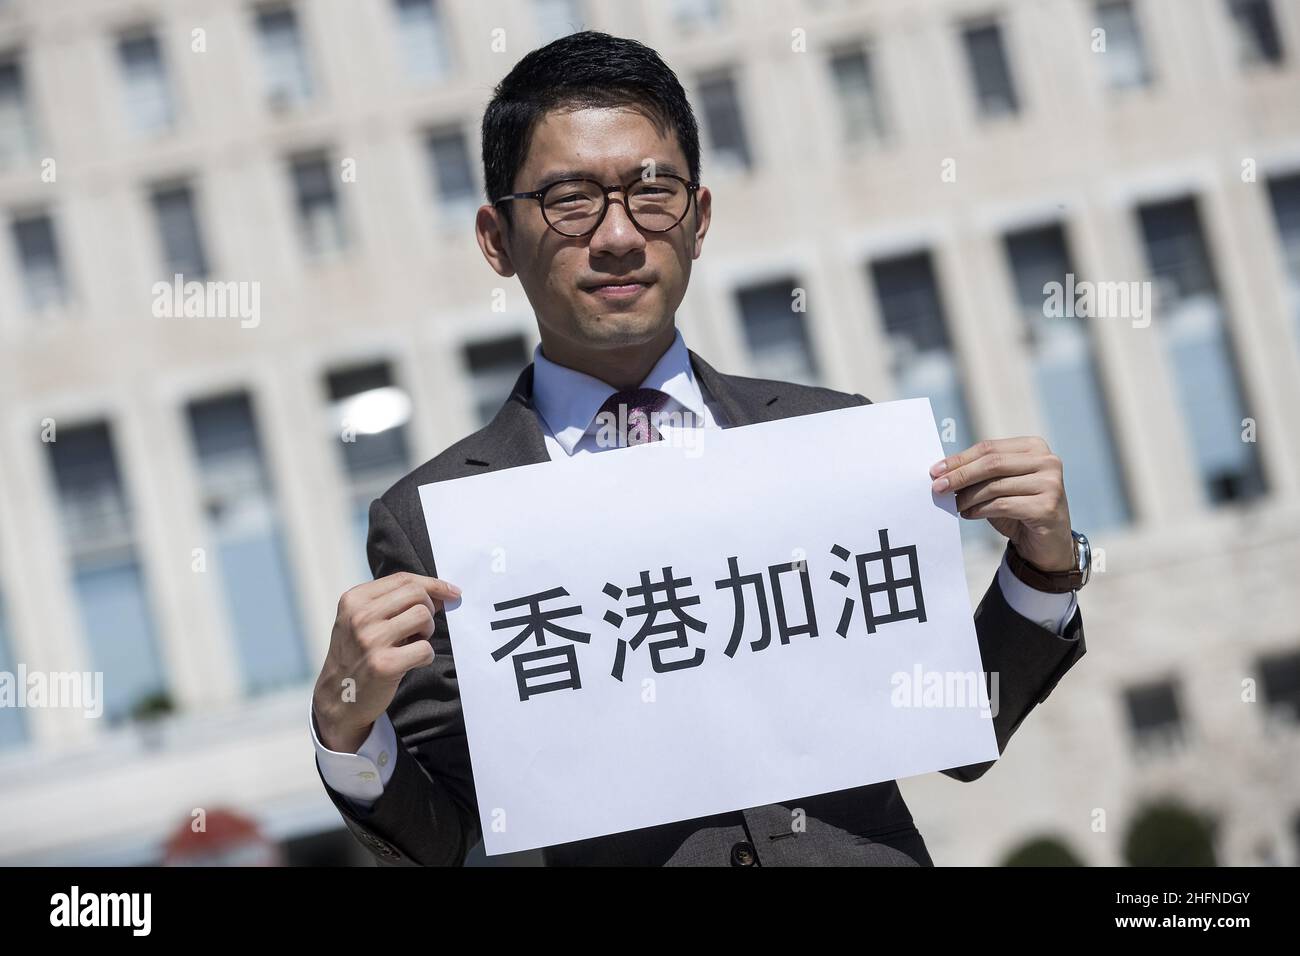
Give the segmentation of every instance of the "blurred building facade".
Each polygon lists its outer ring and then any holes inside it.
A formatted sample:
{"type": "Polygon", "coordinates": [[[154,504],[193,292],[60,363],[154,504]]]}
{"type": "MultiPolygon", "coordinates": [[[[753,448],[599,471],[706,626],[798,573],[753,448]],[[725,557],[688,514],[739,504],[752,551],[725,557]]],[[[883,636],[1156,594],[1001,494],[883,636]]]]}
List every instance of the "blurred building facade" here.
{"type": "MultiPolygon", "coordinates": [[[[656,48],[684,81],[701,122],[704,183],[715,192],[714,222],[678,319],[689,344],[722,371],[818,383],[884,400],[929,395],[952,451],[980,437],[1043,433],[1063,459],[1075,526],[1089,533],[1103,566],[1082,595],[1090,652],[1022,729],[995,770],[968,786],[934,774],[901,783],[937,863],[994,864],[1030,837],[1057,836],[1088,864],[1122,864],[1124,826],[1146,802],[1171,795],[1214,817],[1221,862],[1296,864],[1300,854],[1300,214],[1300,6],[1288,0],[501,0],[303,0],[263,3],[210,0],[0,0],[0,672],[104,673],[103,717],[59,707],[0,708],[0,863],[152,863],[197,807],[237,807],[296,862],[362,861],[316,778],[306,711],[341,591],[365,578],[365,505],[394,480],[491,417],[531,355],[537,329],[522,290],[489,270],[471,235],[482,190],[477,127],[492,87],[526,51],[576,27],[634,36],[656,48]],[[174,277],[236,284],[246,309],[171,316],[156,286],[174,277]],[[1126,309],[1048,317],[1047,284],[1138,283],[1126,309]]],[[[969,527],[968,576],[977,601],[998,562],[997,540],[969,527]]]]}

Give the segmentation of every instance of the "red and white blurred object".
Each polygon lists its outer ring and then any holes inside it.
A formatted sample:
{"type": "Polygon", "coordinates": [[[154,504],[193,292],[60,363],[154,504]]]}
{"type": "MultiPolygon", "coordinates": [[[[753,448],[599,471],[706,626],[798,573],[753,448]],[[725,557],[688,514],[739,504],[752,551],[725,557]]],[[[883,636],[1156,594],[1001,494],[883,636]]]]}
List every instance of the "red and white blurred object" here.
{"type": "Polygon", "coordinates": [[[203,829],[195,829],[195,817],[187,818],[166,841],[162,862],[163,866],[281,866],[285,864],[280,846],[265,836],[253,819],[230,809],[217,807],[207,811],[203,829]]]}

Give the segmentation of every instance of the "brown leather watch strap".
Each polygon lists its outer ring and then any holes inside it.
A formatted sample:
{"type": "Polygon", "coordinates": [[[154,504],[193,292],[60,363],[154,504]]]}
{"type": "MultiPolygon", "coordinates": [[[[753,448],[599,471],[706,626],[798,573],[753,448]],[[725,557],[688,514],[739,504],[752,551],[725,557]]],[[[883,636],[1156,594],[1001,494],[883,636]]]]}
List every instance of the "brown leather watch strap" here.
{"type": "Polygon", "coordinates": [[[1079,589],[1083,583],[1083,572],[1077,568],[1066,571],[1045,571],[1032,564],[1019,553],[1012,542],[1008,539],[1006,556],[1010,570],[1024,583],[1037,590],[1052,593],[1066,593],[1079,589]]]}

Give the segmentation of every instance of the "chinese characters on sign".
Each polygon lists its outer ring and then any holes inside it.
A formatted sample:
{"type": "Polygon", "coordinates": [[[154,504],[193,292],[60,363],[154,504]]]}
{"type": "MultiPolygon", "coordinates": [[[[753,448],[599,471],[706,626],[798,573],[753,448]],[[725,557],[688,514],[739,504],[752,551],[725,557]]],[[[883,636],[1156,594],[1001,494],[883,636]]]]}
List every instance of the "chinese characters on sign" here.
{"type": "MultiPolygon", "coordinates": [[[[572,597],[562,585],[533,594],[495,603],[494,610],[504,612],[527,606],[527,612],[491,621],[491,628],[515,631],[508,642],[490,653],[495,662],[512,655],[520,702],[536,694],[560,690],[577,690],[582,686],[575,643],[590,644],[592,635],[555,623],[556,619],[582,614],[582,607],[565,601],[566,606],[542,610],[541,604],[572,597]],[[546,645],[547,633],[571,643],[546,645]],[[537,649],[515,654],[532,639],[537,649]]],[[[678,592],[692,588],[692,577],[676,577],[671,566],[661,569],[661,580],[652,582],[650,570],[639,571],[639,583],[625,589],[607,581],[601,592],[617,602],[625,595],[640,601],[626,608],[627,617],[642,618],[630,640],[619,635],[611,676],[622,682],[628,649],[636,651],[649,636],[670,635],[648,642],[652,671],[662,673],[700,666],[706,658],[706,646],[690,647],[689,629],[705,638],[708,625],[685,610],[700,603],[700,597],[678,592]],[[683,653],[665,658],[665,653],[680,649],[683,653]]],[[[758,612],[760,635],[749,644],[752,651],[762,651],[771,644],[771,618],[774,611],[780,644],[798,635],[819,636],[807,561],[798,561],[769,565],[766,571],[771,587],[771,610],[763,572],[740,575],[737,556],[727,557],[729,576],[714,582],[714,588],[733,591],[734,605],[730,635],[723,654],[734,658],[745,631],[745,587],[752,587],[758,612]],[[780,575],[796,574],[802,603],[802,623],[789,624],[780,575]]],[[[926,621],[915,546],[890,547],[887,529],[879,529],[879,550],[854,555],[838,543],[829,552],[854,568],[866,633],[874,634],[878,625],[909,619],[926,621]],[[896,578],[894,560],[904,560],[904,575],[896,578]],[[879,611],[875,595],[885,596],[887,611],[879,611]],[[873,565],[881,569],[872,577],[873,565]]],[[[847,638],[856,602],[846,595],[835,633],[847,638]]],[[[626,616],[608,609],[602,620],[616,629],[622,626],[626,616]]],[[[838,569],[828,579],[847,588],[852,579],[838,569]]]]}
{"type": "Polygon", "coordinates": [[[927,467],[944,455],[929,403],[924,399],[856,407],[712,431],[702,454],[661,441],[425,485],[420,490],[438,576],[462,586],[462,598],[445,607],[487,854],[512,852],[767,804],[996,759],[999,754],[986,705],[900,707],[893,698],[899,674],[982,674],[952,497],[932,496],[927,467]]]}

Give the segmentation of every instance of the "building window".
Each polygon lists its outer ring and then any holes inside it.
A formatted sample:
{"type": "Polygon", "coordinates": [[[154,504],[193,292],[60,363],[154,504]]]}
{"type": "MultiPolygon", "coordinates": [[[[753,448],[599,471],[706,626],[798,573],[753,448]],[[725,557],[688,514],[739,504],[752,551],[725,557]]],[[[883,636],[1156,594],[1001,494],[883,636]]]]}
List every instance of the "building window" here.
{"type": "Polygon", "coordinates": [[[520,373],[531,359],[526,340],[522,334],[510,334],[465,345],[464,356],[470,379],[471,394],[477,420],[480,426],[489,423],[508,398],[520,373]]]}
{"type": "Polygon", "coordinates": [[[1179,748],[1184,742],[1184,730],[1176,687],[1172,681],[1159,681],[1128,688],[1123,692],[1129,726],[1135,750],[1140,754],[1165,752],[1179,748]]]}
{"type": "Polygon", "coordinates": [[[671,9],[673,21],[680,30],[691,31],[720,24],[725,17],[723,0],[671,0],[671,9]]]}
{"type": "Polygon", "coordinates": [[[0,168],[10,167],[33,156],[37,148],[34,126],[25,91],[22,68],[18,52],[0,54],[0,168]]]}
{"type": "Polygon", "coordinates": [[[830,68],[840,113],[844,141],[851,144],[878,143],[885,139],[886,127],[881,99],[874,75],[872,57],[866,48],[857,47],[834,55],[830,58],[830,68]]]}
{"type": "Polygon", "coordinates": [[[929,397],[942,431],[946,422],[951,424],[952,452],[973,444],[971,420],[967,408],[957,357],[950,342],[946,317],[929,253],[923,252],[875,261],[870,270],[887,339],[896,398],[929,397]]]}
{"type": "Polygon", "coordinates": [[[1156,319],[1175,373],[1182,411],[1191,433],[1193,450],[1207,500],[1215,504],[1259,496],[1265,489],[1254,443],[1242,440],[1243,420],[1247,415],[1224,309],[1217,288],[1214,272],[1194,199],[1188,198],[1141,206],[1138,211],[1158,303],[1156,319]]]}
{"type": "Polygon", "coordinates": [[[117,52],[123,87],[124,101],[129,125],[133,132],[144,135],[158,133],[170,129],[175,123],[174,104],[162,51],[156,36],[151,32],[126,34],[117,40],[117,52]]]}
{"type": "Polygon", "coordinates": [[[82,630],[90,655],[90,669],[103,672],[104,717],[111,723],[119,722],[167,695],[143,573],[138,557],[130,506],[121,479],[107,422],[60,428],[56,440],[46,444],[58,498],[62,531],[72,571],[72,586],[80,614],[82,630]]]}
{"type": "Polygon", "coordinates": [[[208,560],[216,564],[223,585],[227,614],[237,649],[246,693],[255,694],[298,683],[307,676],[307,659],[277,508],[259,442],[251,404],[245,393],[192,402],[186,408],[197,461],[201,495],[210,541],[208,560]]]}
{"type": "Polygon", "coordinates": [[[449,76],[452,68],[451,48],[446,20],[439,0],[394,0],[400,44],[407,74],[418,81],[428,81],[449,76]]]}
{"type": "Polygon", "coordinates": [[[534,10],[538,26],[538,32],[543,44],[585,28],[583,6],[581,0],[533,0],[534,10]]]}
{"type": "Polygon", "coordinates": [[[315,259],[327,258],[340,252],[347,246],[347,234],[341,201],[335,188],[332,167],[327,156],[315,153],[291,158],[290,163],[300,237],[304,249],[308,256],[315,259]]]}
{"type": "Polygon", "coordinates": [[[1116,89],[1147,86],[1151,80],[1151,71],[1134,5],[1130,0],[1102,0],[1095,5],[1098,27],[1104,31],[1105,49],[1098,54],[1102,60],[1108,85],[1116,89]]]}
{"type": "Polygon", "coordinates": [[[208,275],[208,265],[191,188],[184,183],[156,187],[150,195],[166,268],[169,275],[180,274],[187,280],[201,280],[208,275]]]}
{"type": "Polygon", "coordinates": [[[67,282],[62,268],[52,221],[48,215],[42,213],[13,219],[12,228],[13,239],[22,273],[26,305],[34,313],[64,304],[68,296],[67,282]]]}
{"type": "Polygon", "coordinates": [[[1289,281],[1296,336],[1300,339],[1300,173],[1284,177],[1271,179],[1268,184],[1271,202],[1278,230],[1289,281]]]}
{"type": "Polygon", "coordinates": [[[1047,314],[1049,283],[1067,287],[1067,275],[1072,272],[1063,229],[1058,223],[1053,225],[1014,232],[1005,236],[1005,247],[1028,342],[1031,368],[1041,406],[1047,421],[1047,437],[1055,453],[1069,464],[1065,475],[1072,519],[1078,527],[1102,529],[1126,523],[1131,517],[1107,410],[1085,317],[1047,314]]]}
{"type": "Polygon", "coordinates": [[[346,479],[360,581],[371,578],[365,547],[368,530],[368,512],[370,504],[411,469],[407,424],[411,416],[412,402],[406,391],[394,385],[388,363],[375,363],[328,372],[326,382],[330,404],[329,427],[340,448],[346,479]]]}
{"type": "Polygon", "coordinates": [[[809,341],[802,303],[807,300],[805,295],[796,295],[797,282],[793,277],[737,290],[737,299],[741,321],[753,368],[758,377],[818,385],[819,374],[809,341]]]}
{"type": "Polygon", "coordinates": [[[1276,64],[1282,62],[1283,54],[1280,38],[1270,0],[1226,0],[1234,29],[1238,59],[1242,65],[1251,66],[1267,63],[1276,64]]]}
{"type": "Polygon", "coordinates": [[[256,25],[264,71],[268,104],[275,110],[288,109],[308,102],[313,96],[311,74],[306,51],[295,11],[289,6],[260,8],[256,13],[256,25]]]}
{"type": "MultiPolygon", "coordinates": [[[[27,733],[22,709],[14,706],[0,707],[0,751],[20,746],[25,742],[27,733]]],[[[12,674],[16,673],[16,661],[13,654],[10,634],[8,630],[6,609],[2,594],[0,594],[0,672],[12,674]]]]}
{"type": "Polygon", "coordinates": [[[1292,651],[1263,657],[1258,662],[1264,701],[1271,714],[1280,720],[1289,723],[1300,723],[1300,651],[1292,651]]]}
{"type": "MultiPolygon", "coordinates": [[[[895,398],[929,398],[947,455],[966,448],[973,443],[973,430],[956,353],[950,343],[947,320],[929,252],[921,252],[878,260],[869,268],[887,341],[895,398]]],[[[964,544],[984,547],[999,544],[1002,540],[986,521],[963,521],[959,525],[964,544]]]]}
{"type": "Polygon", "coordinates": [[[699,95],[703,108],[705,124],[714,160],[721,167],[748,170],[753,163],[745,129],[745,124],[734,79],[730,73],[714,73],[702,78],[699,85],[699,95]]]}
{"type": "Polygon", "coordinates": [[[1014,114],[1018,111],[1018,102],[1000,28],[996,23],[965,27],[962,32],[964,46],[973,84],[973,89],[979,113],[986,118],[993,118],[1014,114]]]}
{"type": "Polygon", "coordinates": [[[459,128],[431,132],[426,139],[426,146],[431,173],[444,220],[457,221],[464,218],[472,218],[478,205],[479,195],[474,167],[466,137],[459,128]]]}

